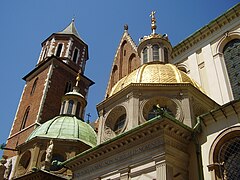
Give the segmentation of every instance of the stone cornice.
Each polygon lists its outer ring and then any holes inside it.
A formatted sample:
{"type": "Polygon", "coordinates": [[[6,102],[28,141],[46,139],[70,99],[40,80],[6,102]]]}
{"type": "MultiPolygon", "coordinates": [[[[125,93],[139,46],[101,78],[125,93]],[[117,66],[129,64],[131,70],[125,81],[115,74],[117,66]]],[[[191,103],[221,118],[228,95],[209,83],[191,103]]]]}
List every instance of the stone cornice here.
{"type": "Polygon", "coordinates": [[[173,58],[177,57],[178,56],[201,41],[202,41],[208,37],[209,36],[220,30],[223,26],[225,26],[230,23],[234,20],[240,16],[240,3],[235,6],[222,15],[212,21],[208,24],[203,27],[182,41],[174,47],[173,48],[173,55],[172,53],[173,58]]]}
{"type": "Polygon", "coordinates": [[[135,89],[139,92],[150,87],[152,91],[155,88],[161,88],[163,91],[167,89],[169,90],[174,88],[175,91],[184,90],[188,90],[188,92],[192,92],[190,93],[197,95],[194,97],[201,96],[199,97],[206,99],[210,99],[208,100],[213,102],[211,103],[216,103],[212,100],[205,94],[196,88],[190,83],[131,83],[119,91],[103,101],[97,105],[97,109],[99,110],[105,106],[109,105],[111,103],[120,99],[124,96],[127,96],[129,92],[131,92],[135,90],[135,89]]]}
{"type": "MultiPolygon", "coordinates": [[[[141,142],[146,142],[146,139],[153,139],[158,136],[163,138],[166,135],[173,137],[184,144],[188,144],[191,139],[192,129],[184,125],[180,122],[176,122],[167,118],[162,118],[162,120],[158,117],[147,122],[116,137],[99,145],[80,154],[71,159],[64,162],[61,164],[71,169],[76,169],[80,166],[84,166],[94,161],[98,161],[104,158],[109,157],[109,154],[116,154],[125,150],[126,150],[126,147],[136,147],[132,145],[134,145],[143,143],[141,142]]],[[[175,148],[178,148],[184,152],[184,148],[177,145],[175,148]]],[[[163,140],[162,144],[163,143],[168,143],[163,140]]],[[[130,154],[133,155],[135,154],[130,154]]]]}
{"type": "MultiPolygon", "coordinates": [[[[49,64],[54,63],[59,63],[57,64],[62,66],[62,67],[67,69],[71,71],[72,72],[77,74],[79,72],[77,71],[67,64],[62,61],[63,60],[55,56],[50,56],[52,57],[48,57],[47,60],[44,61],[38,65],[30,72],[25,76],[24,75],[23,80],[27,81],[31,79],[32,77],[36,77],[34,76],[41,71],[49,66],[49,64]]],[[[81,74],[81,79],[85,81],[86,82],[91,85],[95,84],[92,80],[85,76],[86,75],[81,74]]]]}
{"type": "Polygon", "coordinates": [[[219,118],[221,118],[223,117],[227,119],[231,114],[236,114],[238,117],[240,113],[240,99],[238,99],[233,101],[232,101],[226,104],[210,111],[210,112],[204,114],[198,117],[202,122],[204,126],[207,126],[208,124],[208,122],[213,122],[211,121],[217,122],[219,118]]]}

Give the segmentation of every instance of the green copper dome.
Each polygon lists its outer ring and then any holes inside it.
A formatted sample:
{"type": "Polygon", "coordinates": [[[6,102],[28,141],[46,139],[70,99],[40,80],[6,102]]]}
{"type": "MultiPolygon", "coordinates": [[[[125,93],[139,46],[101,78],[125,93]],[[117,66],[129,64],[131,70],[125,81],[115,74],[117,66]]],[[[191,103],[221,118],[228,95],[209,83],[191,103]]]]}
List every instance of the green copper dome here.
{"type": "Polygon", "coordinates": [[[56,139],[77,140],[82,142],[92,147],[96,146],[97,140],[97,136],[95,132],[92,127],[88,124],[78,119],[74,116],[58,116],[41,125],[33,131],[26,141],[28,141],[36,137],[40,137],[56,139]]]}

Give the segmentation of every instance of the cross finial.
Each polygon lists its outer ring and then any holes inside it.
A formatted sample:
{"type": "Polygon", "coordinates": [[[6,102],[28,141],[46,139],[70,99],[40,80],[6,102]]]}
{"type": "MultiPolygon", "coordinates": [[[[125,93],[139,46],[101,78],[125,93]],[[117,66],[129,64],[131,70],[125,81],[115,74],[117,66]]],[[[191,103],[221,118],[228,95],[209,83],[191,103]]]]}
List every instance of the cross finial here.
{"type": "Polygon", "coordinates": [[[150,15],[151,19],[151,24],[152,34],[156,34],[156,32],[155,32],[157,27],[156,24],[156,18],[155,17],[156,11],[152,11],[150,15]]]}
{"type": "Polygon", "coordinates": [[[150,16],[152,19],[156,17],[155,16],[156,11],[152,11],[150,15],[150,16]]]}
{"type": "Polygon", "coordinates": [[[90,123],[90,119],[91,115],[89,112],[87,115],[87,123],[89,124],[90,123]]]}

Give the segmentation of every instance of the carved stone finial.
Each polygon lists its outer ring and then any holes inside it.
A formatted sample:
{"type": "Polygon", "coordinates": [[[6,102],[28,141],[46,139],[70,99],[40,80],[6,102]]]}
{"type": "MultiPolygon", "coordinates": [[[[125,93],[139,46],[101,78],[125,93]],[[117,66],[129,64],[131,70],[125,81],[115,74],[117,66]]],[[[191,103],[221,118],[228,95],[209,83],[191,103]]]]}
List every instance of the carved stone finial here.
{"type": "Polygon", "coordinates": [[[124,30],[127,31],[128,31],[128,24],[125,24],[124,26],[124,30]]]}

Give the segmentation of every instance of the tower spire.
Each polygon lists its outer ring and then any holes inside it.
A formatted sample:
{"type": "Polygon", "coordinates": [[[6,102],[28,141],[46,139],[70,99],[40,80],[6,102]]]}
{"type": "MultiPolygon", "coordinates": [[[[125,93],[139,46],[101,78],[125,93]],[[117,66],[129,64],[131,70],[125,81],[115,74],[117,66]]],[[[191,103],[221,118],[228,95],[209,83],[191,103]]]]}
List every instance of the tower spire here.
{"type": "Polygon", "coordinates": [[[153,36],[155,33],[156,35],[156,30],[157,28],[155,15],[156,11],[152,11],[150,15],[151,19],[151,26],[153,36]]]}

